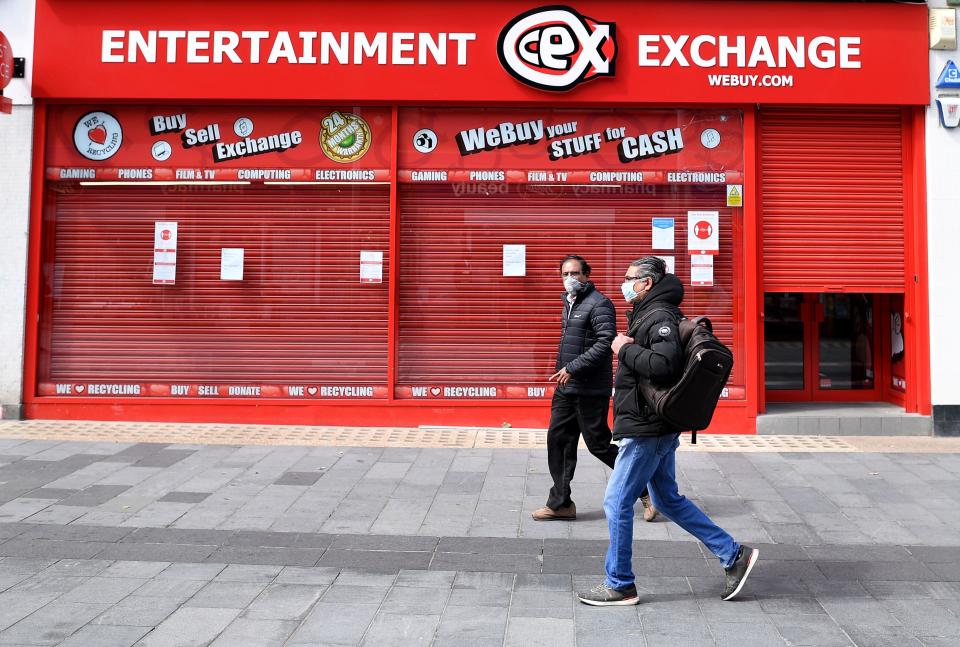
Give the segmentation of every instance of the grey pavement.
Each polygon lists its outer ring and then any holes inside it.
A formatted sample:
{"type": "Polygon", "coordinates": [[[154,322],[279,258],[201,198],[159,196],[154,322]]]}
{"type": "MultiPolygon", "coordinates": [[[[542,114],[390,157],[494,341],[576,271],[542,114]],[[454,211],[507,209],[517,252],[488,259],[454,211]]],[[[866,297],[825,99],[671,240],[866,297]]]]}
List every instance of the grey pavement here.
{"type": "Polygon", "coordinates": [[[580,516],[576,522],[533,522],[529,512],[542,505],[550,483],[544,449],[466,449],[152,444],[0,439],[0,645],[59,645],[93,647],[362,645],[367,646],[713,646],[960,646],[960,452],[682,452],[678,458],[680,488],[740,541],[760,547],[761,558],[740,600],[721,603],[722,569],[704,547],[669,521],[635,523],[635,564],[642,604],[634,607],[594,608],[577,603],[573,591],[601,581],[607,533],[601,500],[609,470],[582,452],[573,489],[580,516]]]}

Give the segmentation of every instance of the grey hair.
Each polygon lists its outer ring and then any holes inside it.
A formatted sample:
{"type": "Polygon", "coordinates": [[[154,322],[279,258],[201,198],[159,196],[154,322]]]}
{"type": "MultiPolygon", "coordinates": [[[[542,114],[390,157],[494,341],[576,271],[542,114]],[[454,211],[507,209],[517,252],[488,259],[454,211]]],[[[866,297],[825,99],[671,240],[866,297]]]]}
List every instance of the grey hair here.
{"type": "Polygon", "coordinates": [[[632,262],[629,266],[638,268],[640,271],[637,278],[645,278],[650,277],[654,284],[658,283],[666,273],[666,263],[662,258],[655,256],[646,256],[632,262]]]}

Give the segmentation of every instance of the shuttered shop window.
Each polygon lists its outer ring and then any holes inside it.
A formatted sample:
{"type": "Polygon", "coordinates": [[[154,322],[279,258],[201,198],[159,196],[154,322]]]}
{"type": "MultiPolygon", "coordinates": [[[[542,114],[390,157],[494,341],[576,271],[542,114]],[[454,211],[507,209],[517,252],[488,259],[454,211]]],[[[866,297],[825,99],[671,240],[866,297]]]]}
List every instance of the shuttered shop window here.
{"type": "Polygon", "coordinates": [[[820,109],[764,109],[760,114],[760,162],[762,202],[764,287],[767,292],[823,291],[831,288],[859,292],[887,292],[903,290],[904,238],[903,150],[901,116],[899,109],[871,108],[828,108],[820,109]]]}
{"type": "MultiPolygon", "coordinates": [[[[685,313],[710,315],[720,336],[742,357],[742,285],[739,222],[725,206],[725,187],[671,187],[667,186],[575,187],[504,185],[402,185],[400,194],[401,226],[400,322],[398,384],[546,384],[546,378],[553,373],[560,330],[563,286],[559,276],[559,261],[570,252],[584,256],[593,267],[592,281],[617,305],[619,330],[624,331],[627,306],[619,290],[628,263],[646,254],[675,255],[677,273],[686,285],[685,313]],[[690,287],[690,259],[687,253],[687,210],[719,210],[721,253],[716,258],[714,287],[690,287]],[[676,220],[675,250],[651,250],[651,218],[672,217],[676,220]],[[526,277],[503,277],[503,244],[526,244],[526,277]]],[[[731,392],[742,398],[743,366],[738,363],[731,381],[731,392]]]]}
{"type": "Polygon", "coordinates": [[[174,381],[269,384],[304,383],[386,385],[388,285],[359,283],[360,250],[383,251],[386,263],[389,233],[388,189],[380,186],[243,187],[231,186],[193,187],[62,187],[56,188],[45,223],[48,245],[44,269],[45,300],[42,323],[41,380],[174,381]],[[152,285],[154,222],[178,222],[178,253],[175,285],[152,285]],[[243,280],[221,280],[221,248],[244,248],[243,280]]]}

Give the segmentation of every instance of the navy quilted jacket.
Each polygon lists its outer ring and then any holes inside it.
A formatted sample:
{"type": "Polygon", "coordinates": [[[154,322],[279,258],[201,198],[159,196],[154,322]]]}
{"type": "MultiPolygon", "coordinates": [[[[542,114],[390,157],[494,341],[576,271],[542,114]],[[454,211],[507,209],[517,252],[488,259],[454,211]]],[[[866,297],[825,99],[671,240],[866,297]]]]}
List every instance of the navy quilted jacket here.
{"type": "Polygon", "coordinates": [[[565,394],[590,395],[610,395],[612,388],[612,357],[611,344],[616,335],[616,311],[611,301],[594,287],[593,283],[588,283],[586,288],[579,292],[571,308],[568,303],[566,292],[562,297],[564,306],[562,332],[557,352],[556,371],[565,367],[572,377],[562,389],[565,394]]]}

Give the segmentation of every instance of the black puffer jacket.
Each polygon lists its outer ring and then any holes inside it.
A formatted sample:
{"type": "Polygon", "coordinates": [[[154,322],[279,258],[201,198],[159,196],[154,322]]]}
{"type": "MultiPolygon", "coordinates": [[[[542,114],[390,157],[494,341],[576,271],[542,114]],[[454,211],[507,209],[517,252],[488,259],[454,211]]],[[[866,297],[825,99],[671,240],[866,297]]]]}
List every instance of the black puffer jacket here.
{"type": "Polygon", "coordinates": [[[673,384],[679,378],[683,368],[683,352],[677,324],[682,316],[679,306],[683,301],[684,287],[674,274],[666,274],[634,308],[627,316],[629,332],[639,321],[639,327],[633,335],[636,343],[624,345],[617,356],[619,362],[615,382],[614,407],[615,417],[613,433],[614,439],[643,436],[656,436],[679,432],[653,414],[637,388],[638,380],[648,380],[657,385],[673,384]]]}
{"type": "Polygon", "coordinates": [[[591,282],[578,293],[569,313],[566,293],[562,296],[564,306],[562,332],[559,344],[555,370],[566,368],[571,377],[565,386],[559,387],[566,395],[609,395],[612,387],[612,357],[611,344],[616,335],[616,311],[611,301],[595,288],[591,282]]]}

